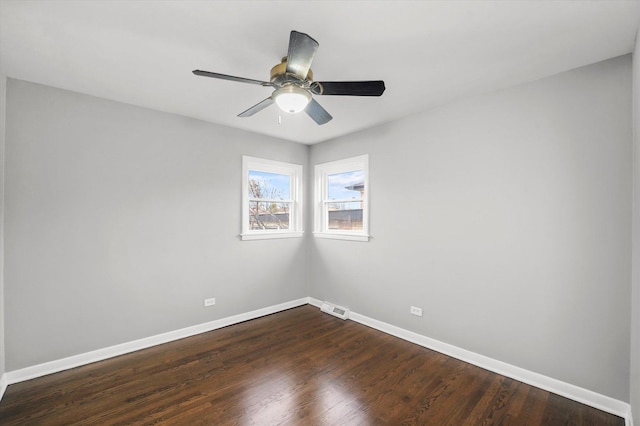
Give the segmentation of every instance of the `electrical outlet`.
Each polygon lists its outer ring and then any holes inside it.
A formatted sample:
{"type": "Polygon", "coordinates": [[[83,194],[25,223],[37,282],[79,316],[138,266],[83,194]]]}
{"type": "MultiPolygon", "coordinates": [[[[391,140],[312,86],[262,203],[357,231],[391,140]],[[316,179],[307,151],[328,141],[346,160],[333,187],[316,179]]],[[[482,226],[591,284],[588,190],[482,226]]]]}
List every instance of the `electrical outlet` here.
{"type": "Polygon", "coordinates": [[[411,306],[410,308],[410,312],[413,316],[414,315],[422,317],[422,308],[411,306]]]}
{"type": "Polygon", "coordinates": [[[215,305],[216,301],[215,298],[210,298],[208,299],[204,299],[204,306],[207,307],[215,305]]]}

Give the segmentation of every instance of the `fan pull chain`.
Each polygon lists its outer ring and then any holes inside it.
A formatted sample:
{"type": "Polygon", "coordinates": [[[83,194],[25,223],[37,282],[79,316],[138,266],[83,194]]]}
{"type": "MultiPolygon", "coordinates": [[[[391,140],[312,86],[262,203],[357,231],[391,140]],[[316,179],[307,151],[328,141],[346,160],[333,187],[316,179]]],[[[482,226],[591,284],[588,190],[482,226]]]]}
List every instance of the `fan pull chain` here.
{"type": "Polygon", "coordinates": [[[282,122],[282,117],[280,111],[278,114],[278,124],[280,125],[282,122]]]}

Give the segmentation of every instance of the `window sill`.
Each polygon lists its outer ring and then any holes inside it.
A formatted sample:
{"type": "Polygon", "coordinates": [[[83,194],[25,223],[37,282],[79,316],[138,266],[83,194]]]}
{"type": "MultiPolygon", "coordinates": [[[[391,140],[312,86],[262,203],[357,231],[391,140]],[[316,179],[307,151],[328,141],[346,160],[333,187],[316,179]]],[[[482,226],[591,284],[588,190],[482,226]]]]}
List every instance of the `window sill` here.
{"type": "Polygon", "coordinates": [[[358,234],[352,234],[332,233],[314,232],[314,237],[321,238],[343,240],[357,241],[364,242],[368,242],[370,238],[370,235],[358,234]]]}
{"type": "Polygon", "coordinates": [[[300,238],[303,236],[303,232],[289,232],[285,233],[267,233],[245,234],[240,235],[242,241],[251,240],[259,240],[272,239],[295,238],[300,238]]]}

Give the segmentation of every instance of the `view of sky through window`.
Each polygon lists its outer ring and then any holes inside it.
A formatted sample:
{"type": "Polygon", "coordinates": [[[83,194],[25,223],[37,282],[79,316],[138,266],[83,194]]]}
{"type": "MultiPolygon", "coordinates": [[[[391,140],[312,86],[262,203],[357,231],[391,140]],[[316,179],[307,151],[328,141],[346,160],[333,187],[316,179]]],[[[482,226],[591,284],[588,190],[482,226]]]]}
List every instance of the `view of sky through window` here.
{"type": "MultiPolygon", "coordinates": [[[[254,170],[249,170],[249,181],[253,180],[257,182],[263,192],[260,198],[271,199],[281,199],[286,200],[291,198],[291,180],[289,175],[265,172],[254,170]]],[[[253,194],[248,194],[252,197],[253,197],[253,194]]]]}
{"type": "Polygon", "coordinates": [[[364,189],[364,170],[356,170],[354,171],[344,172],[330,175],[327,177],[328,189],[328,199],[334,200],[353,199],[360,199],[362,196],[362,192],[364,189]]]}

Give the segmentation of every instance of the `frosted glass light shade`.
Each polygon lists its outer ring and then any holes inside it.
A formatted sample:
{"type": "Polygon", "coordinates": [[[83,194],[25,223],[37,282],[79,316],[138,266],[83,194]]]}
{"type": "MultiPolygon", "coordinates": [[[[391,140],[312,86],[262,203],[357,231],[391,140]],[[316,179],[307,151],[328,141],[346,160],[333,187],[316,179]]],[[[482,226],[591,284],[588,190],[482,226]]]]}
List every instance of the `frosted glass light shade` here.
{"type": "Polygon", "coordinates": [[[293,114],[304,110],[311,100],[312,96],[308,91],[293,85],[288,85],[275,90],[272,96],[279,108],[283,111],[293,114]]]}

